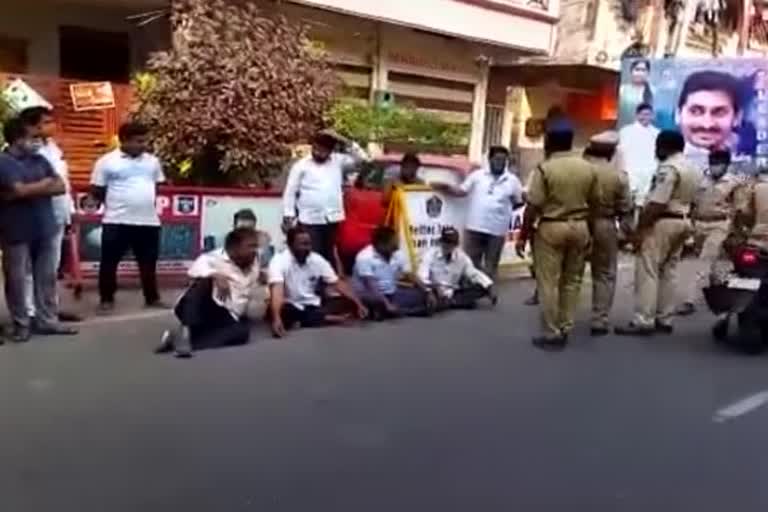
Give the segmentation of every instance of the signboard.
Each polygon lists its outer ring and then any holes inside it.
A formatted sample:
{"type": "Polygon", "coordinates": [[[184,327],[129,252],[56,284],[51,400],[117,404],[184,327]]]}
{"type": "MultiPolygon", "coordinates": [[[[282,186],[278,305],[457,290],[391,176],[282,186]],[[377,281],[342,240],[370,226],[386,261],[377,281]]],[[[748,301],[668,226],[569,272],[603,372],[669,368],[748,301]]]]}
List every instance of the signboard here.
{"type": "Polygon", "coordinates": [[[75,111],[82,111],[115,108],[115,102],[114,93],[110,82],[87,82],[85,83],[74,83],[70,85],[70,94],[75,111]]]}
{"type": "MultiPolygon", "coordinates": [[[[176,194],[168,193],[157,195],[156,208],[162,224],[161,231],[160,254],[157,267],[158,275],[183,275],[200,252],[200,220],[201,214],[200,195],[182,193],[176,194]]],[[[94,277],[98,273],[101,250],[101,237],[102,229],[101,220],[102,208],[97,209],[89,199],[87,193],[80,192],[76,196],[76,206],[79,220],[78,224],[80,265],[81,272],[85,278],[94,277]]],[[[119,270],[120,275],[138,275],[138,269],[134,258],[130,254],[120,263],[119,270]]]]}
{"type": "Polygon", "coordinates": [[[649,125],[660,130],[669,129],[679,130],[686,140],[685,155],[701,170],[706,167],[709,153],[716,149],[730,149],[739,170],[746,173],[753,173],[755,168],[768,165],[768,61],[764,59],[655,59],[634,58],[623,60],[619,101],[618,124],[622,146],[628,146],[636,156],[625,163],[631,179],[635,169],[644,167],[633,162],[648,154],[653,161],[652,137],[638,137],[637,121],[642,120],[636,109],[641,103],[650,105],[649,125]]]}

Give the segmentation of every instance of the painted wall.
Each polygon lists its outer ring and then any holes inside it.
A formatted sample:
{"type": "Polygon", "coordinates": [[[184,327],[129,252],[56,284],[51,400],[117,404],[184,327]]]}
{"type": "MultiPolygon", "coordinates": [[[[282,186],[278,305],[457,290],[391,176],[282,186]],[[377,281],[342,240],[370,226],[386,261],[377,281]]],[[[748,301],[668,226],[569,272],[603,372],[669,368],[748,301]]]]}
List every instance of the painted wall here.
{"type": "Polygon", "coordinates": [[[118,32],[129,32],[133,26],[124,19],[130,14],[138,11],[134,9],[62,4],[40,0],[27,0],[23,2],[14,0],[0,2],[0,33],[15,38],[28,40],[28,72],[32,74],[59,75],[59,38],[58,29],[62,24],[118,32]]]}
{"type": "MultiPolygon", "coordinates": [[[[498,0],[477,1],[473,2],[461,0],[398,0],[376,1],[344,0],[297,0],[297,3],[373,19],[470,39],[507,47],[517,48],[544,54],[549,52],[555,22],[558,11],[558,2],[553,0],[547,13],[534,8],[529,8],[530,16],[514,14],[503,8],[510,6],[521,6],[516,2],[509,2],[498,0]],[[483,7],[477,4],[492,4],[496,2],[498,8],[483,7]]],[[[519,7],[522,11],[526,11],[526,7],[519,7]]]]}

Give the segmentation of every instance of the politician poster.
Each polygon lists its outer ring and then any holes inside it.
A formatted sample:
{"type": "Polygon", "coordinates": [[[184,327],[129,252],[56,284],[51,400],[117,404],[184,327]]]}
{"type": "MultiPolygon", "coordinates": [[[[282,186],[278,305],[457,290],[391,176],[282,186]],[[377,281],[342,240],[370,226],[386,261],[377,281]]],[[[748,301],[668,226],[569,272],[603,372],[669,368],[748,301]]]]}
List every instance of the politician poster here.
{"type": "Polygon", "coordinates": [[[685,154],[700,170],[706,169],[709,152],[718,149],[729,149],[739,172],[753,173],[757,167],[768,165],[768,59],[660,59],[650,60],[641,58],[623,60],[619,99],[619,118],[620,146],[624,151],[625,165],[630,175],[637,172],[644,173],[653,154],[653,134],[665,129],[674,129],[681,132],[686,141],[685,154]]]}

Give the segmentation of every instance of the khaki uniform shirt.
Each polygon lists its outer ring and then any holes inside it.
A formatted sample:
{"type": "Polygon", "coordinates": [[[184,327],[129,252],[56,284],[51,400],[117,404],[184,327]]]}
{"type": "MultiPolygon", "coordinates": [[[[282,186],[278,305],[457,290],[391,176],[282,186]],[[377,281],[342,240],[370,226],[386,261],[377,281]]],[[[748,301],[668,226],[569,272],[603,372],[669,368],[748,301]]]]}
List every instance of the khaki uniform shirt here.
{"type": "Polygon", "coordinates": [[[768,248],[768,175],[760,175],[752,184],[737,188],[734,195],[734,210],[738,215],[752,219],[752,227],[748,238],[749,242],[762,247],[768,248]]]}
{"type": "Polygon", "coordinates": [[[595,166],[585,160],[581,156],[568,152],[559,152],[553,154],[533,171],[529,185],[527,201],[538,210],[542,220],[570,220],[587,219],[591,208],[597,201],[597,180],[595,166]]]}
{"type": "Polygon", "coordinates": [[[686,216],[690,214],[690,209],[695,197],[699,179],[699,172],[687,162],[681,153],[669,158],[660,164],[652,180],[650,191],[647,197],[646,203],[656,203],[666,205],[666,212],[686,216]]]}
{"type": "Polygon", "coordinates": [[[715,181],[711,176],[705,176],[701,182],[695,197],[695,218],[704,221],[719,221],[726,220],[732,217],[733,211],[734,192],[741,183],[731,174],[726,174],[715,181]]]}
{"type": "Polygon", "coordinates": [[[598,217],[621,217],[630,213],[632,209],[631,195],[629,185],[629,179],[627,173],[618,169],[614,163],[600,159],[585,157],[587,161],[595,165],[597,185],[596,203],[593,214],[598,217]]]}

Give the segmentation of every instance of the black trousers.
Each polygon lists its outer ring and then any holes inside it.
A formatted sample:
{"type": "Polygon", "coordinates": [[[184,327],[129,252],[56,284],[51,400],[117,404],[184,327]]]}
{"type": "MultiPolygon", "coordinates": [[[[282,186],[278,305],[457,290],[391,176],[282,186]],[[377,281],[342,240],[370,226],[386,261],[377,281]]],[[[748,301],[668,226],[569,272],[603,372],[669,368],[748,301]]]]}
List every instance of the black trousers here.
{"type": "Polygon", "coordinates": [[[336,240],[338,228],[338,223],[329,223],[327,224],[302,224],[302,227],[308,231],[312,240],[313,250],[325,258],[331,265],[335,267],[335,260],[334,255],[336,244],[336,240]]]}
{"type": "Polygon", "coordinates": [[[447,301],[441,301],[438,305],[438,310],[444,311],[450,309],[473,309],[477,307],[477,301],[482,298],[488,296],[488,290],[476,285],[472,285],[456,289],[451,299],[447,301]]]}
{"type": "Polygon", "coordinates": [[[138,265],[143,293],[146,303],[150,304],[159,301],[156,273],[156,267],[159,254],[160,232],[160,227],[152,226],[141,226],[118,224],[103,224],[102,229],[102,237],[101,256],[99,274],[99,288],[101,303],[113,303],[117,285],[117,270],[119,264],[129,250],[133,253],[138,265]]]}
{"type": "Polygon", "coordinates": [[[197,279],[187,290],[176,305],[174,312],[181,324],[189,328],[191,345],[194,350],[199,350],[247,344],[250,336],[250,326],[247,319],[235,320],[227,309],[217,304],[213,299],[213,284],[211,279],[197,279]]]}

